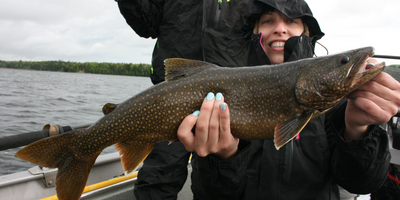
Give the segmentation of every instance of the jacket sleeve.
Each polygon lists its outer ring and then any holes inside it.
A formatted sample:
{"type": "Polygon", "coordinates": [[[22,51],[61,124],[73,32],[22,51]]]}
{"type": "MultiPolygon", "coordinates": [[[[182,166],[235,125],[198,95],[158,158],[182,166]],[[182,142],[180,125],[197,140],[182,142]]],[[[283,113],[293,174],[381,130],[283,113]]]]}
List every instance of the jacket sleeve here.
{"type": "Polygon", "coordinates": [[[244,147],[243,150],[240,143],[238,148],[242,149],[237,156],[222,160],[212,155],[209,155],[203,158],[194,153],[193,155],[192,164],[193,169],[192,174],[192,191],[195,199],[207,199],[211,200],[224,199],[241,199],[241,195],[243,194],[245,187],[246,172],[247,168],[249,151],[251,145],[250,143],[241,141],[244,147]]]}
{"type": "Polygon", "coordinates": [[[149,38],[150,37],[154,39],[158,37],[159,33],[159,27],[162,19],[164,0],[118,0],[118,6],[121,13],[130,27],[141,37],[149,38]]]}
{"type": "Polygon", "coordinates": [[[344,118],[346,106],[346,101],[343,101],[341,105],[332,112],[326,114],[326,128],[332,151],[332,162],[331,162],[333,178],[336,183],[345,189],[352,193],[361,194],[365,194],[370,193],[378,189],[383,183],[388,173],[390,161],[389,143],[387,133],[378,125],[374,125],[370,126],[368,135],[364,138],[347,142],[343,137],[344,133],[344,118]]]}
{"type": "Polygon", "coordinates": [[[134,193],[137,200],[176,200],[179,192],[182,188],[186,180],[188,172],[187,168],[189,157],[191,153],[187,151],[181,142],[176,142],[168,145],[169,142],[160,142],[156,143],[152,151],[144,161],[143,167],[139,171],[136,183],[135,182],[134,193]]]}

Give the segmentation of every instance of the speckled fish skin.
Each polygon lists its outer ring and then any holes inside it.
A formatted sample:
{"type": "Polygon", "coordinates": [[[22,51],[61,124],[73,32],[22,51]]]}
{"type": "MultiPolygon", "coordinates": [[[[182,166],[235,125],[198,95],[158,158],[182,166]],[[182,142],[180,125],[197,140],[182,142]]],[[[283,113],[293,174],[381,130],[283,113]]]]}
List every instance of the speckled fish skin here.
{"type": "Polygon", "coordinates": [[[166,82],[154,86],[118,105],[102,110],[107,114],[87,129],[70,132],[33,143],[18,152],[15,156],[42,166],[59,168],[56,185],[59,199],[79,199],[87,180],[88,175],[95,160],[102,150],[108,146],[117,143],[116,147],[123,156],[121,160],[126,171],[130,172],[138,166],[153,148],[155,142],[177,139],[177,130],[182,120],[194,111],[199,109],[208,92],[221,92],[224,96],[225,102],[229,105],[231,121],[231,132],[236,137],[247,140],[275,137],[275,144],[278,149],[296,136],[311,119],[320,115],[335,105],[349,93],[382,71],[384,67],[383,63],[361,75],[356,75],[360,68],[369,56],[373,55],[373,47],[367,47],[334,55],[269,66],[243,67],[234,68],[220,67],[205,62],[182,59],[169,59],[165,60],[166,70],[166,82]]]}

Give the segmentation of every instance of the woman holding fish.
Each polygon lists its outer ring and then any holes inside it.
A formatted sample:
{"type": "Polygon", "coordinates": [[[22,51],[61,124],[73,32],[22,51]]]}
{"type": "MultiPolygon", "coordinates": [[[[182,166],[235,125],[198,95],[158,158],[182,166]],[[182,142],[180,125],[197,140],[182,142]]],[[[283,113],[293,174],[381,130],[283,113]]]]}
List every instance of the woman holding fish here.
{"type": "MultiPolygon", "coordinates": [[[[388,74],[381,73],[351,93],[336,106],[324,114],[310,121],[294,139],[279,150],[275,149],[273,138],[268,139],[247,141],[236,138],[231,134],[229,107],[224,101],[223,94],[208,94],[204,101],[200,110],[185,118],[178,130],[178,137],[189,152],[196,152],[193,157],[192,189],[195,199],[339,199],[338,185],[353,193],[370,193],[378,189],[384,181],[388,173],[390,157],[387,134],[378,124],[386,123],[397,111],[400,106],[400,84],[388,74]],[[196,124],[195,133],[191,131],[196,124]]],[[[261,0],[256,2],[257,10],[249,18],[253,32],[247,57],[248,65],[274,64],[312,57],[315,44],[323,35],[307,4],[303,1],[281,0],[261,0]]],[[[362,67],[366,72],[378,62],[370,58],[362,67]]],[[[346,58],[336,62],[349,62],[346,58]]]]}

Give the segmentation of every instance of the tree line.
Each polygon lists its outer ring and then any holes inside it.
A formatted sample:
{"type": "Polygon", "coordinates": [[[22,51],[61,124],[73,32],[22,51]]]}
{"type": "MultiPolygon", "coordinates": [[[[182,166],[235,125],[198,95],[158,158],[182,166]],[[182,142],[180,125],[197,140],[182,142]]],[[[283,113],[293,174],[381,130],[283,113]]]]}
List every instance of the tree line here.
{"type": "Polygon", "coordinates": [[[78,62],[62,61],[63,60],[53,61],[4,61],[0,60],[0,68],[9,68],[31,70],[56,71],[65,72],[80,72],[98,74],[126,75],[135,76],[144,76],[149,77],[151,73],[151,65],[147,64],[117,63],[108,63],[86,62],[82,63],[78,62]]]}

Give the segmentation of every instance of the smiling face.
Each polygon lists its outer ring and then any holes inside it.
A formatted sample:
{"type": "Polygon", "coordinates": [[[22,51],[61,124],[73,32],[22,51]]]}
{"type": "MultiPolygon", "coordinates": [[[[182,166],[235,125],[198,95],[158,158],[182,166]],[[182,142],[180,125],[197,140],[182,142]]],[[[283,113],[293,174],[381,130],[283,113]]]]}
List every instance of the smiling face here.
{"type": "Polygon", "coordinates": [[[277,10],[268,11],[262,14],[258,22],[258,28],[257,33],[262,33],[262,44],[266,53],[272,64],[278,64],[284,62],[284,46],[287,39],[294,36],[300,36],[304,31],[304,26],[302,21],[300,18],[290,19],[283,14],[277,10]]]}

